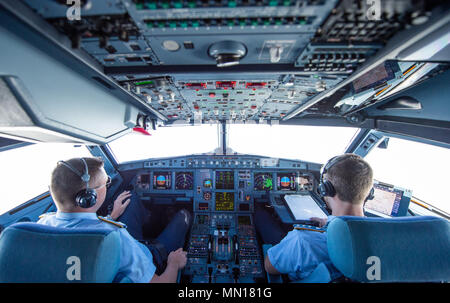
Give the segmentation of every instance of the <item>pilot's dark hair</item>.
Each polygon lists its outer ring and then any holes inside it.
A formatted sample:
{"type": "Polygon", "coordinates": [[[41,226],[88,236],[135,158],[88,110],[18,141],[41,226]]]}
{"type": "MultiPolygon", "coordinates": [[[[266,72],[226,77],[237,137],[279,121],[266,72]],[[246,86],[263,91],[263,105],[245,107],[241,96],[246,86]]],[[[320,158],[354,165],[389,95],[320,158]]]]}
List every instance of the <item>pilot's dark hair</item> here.
{"type": "MultiPolygon", "coordinates": [[[[76,197],[77,193],[86,188],[86,183],[81,180],[81,177],[62,164],[58,162],[51,175],[50,190],[54,201],[69,207],[72,206],[76,206],[76,197]]],[[[86,162],[91,180],[90,182],[91,186],[98,176],[104,164],[103,160],[101,158],[92,157],[88,158],[83,158],[86,162]]],[[[72,159],[64,161],[82,173],[85,173],[85,167],[83,161],[79,158],[72,158],[72,159]]]]}
{"type": "Polygon", "coordinates": [[[343,201],[349,202],[353,204],[358,204],[363,202],[368,195],[373,185],[373,171],[370,165],[361,157],[355,154],[344,154],[339,162],[338,162],[329,169],[326,174],[326,179],[330,181],[333,185],[339,198],[343,201]]]}

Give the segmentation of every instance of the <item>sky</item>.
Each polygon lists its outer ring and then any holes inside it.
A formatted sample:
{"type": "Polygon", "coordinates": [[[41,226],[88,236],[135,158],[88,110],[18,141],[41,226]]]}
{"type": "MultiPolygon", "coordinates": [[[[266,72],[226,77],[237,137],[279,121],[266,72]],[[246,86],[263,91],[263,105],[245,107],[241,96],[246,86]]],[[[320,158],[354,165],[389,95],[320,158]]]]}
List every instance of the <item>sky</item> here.
{"type": "MultiPolygon", "coordinates": [[[[450,203],[444,190],[448,184],[445,172],[450,171],[450,149],[399,139],[390,138],[388,149],[374,148],[366,158],[373,168],[375,179],[412,190],[413,195],[438,208],[450,213],[450,203]]],[[[239,153],[300,160],[318,163],[324,163],[333,156],[343,153],[358,129],[350,128],[307,126],[251,125],[231,124],[228,131],[229,147],[239,153]]],[[[48,190],[51,172],[58,161],[78,157],[91,155],[84,146],[75,147],[71,144],[55,143],[40,143],[13,150],[0,152],[0,193],[2,198],[0,209],[1,214],[48,190]]],[[[217,124],[190,127],[160,127],[149,136],[138,134],[128,134],[109,144],[118,162],[153,158],[179,156],[213,151],[218,145],[217,124]]]]}

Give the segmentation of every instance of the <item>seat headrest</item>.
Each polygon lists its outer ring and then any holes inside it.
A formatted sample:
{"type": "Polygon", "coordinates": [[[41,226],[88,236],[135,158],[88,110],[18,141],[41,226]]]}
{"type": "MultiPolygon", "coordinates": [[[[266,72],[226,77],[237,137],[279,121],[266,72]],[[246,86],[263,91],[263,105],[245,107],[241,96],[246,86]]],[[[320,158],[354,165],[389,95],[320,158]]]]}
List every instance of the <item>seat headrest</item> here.
{"type": "Polygon", "coordinates": [[[51,282],[55,283],[64,282],[112,282],[118,270],[120,258],[120,238],[118,232],[104,229],[70,228],[63,228],[48,226],[41,224],[27,222],[25,223],[16,223],[6,228],[0,235],[0,282],[51,282]]]}
{"type": "Polygon", "coordinates": [[[327,231],[327,240],[328,250],[331,260],[337,269],[345,276],[353,280],[364,282],[429,282],[450,281],[450,223],[444,219],[429,216],[390,218],[370,218],[347,216],[337,217],[330,222],[327,231]]]}

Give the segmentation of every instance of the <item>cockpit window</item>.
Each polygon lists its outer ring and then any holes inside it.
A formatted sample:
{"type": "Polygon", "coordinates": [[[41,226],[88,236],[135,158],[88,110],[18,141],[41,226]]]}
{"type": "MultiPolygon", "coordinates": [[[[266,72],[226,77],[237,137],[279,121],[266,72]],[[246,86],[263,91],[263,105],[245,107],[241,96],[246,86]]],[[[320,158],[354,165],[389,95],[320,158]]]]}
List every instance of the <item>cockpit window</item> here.
{"type": "Polygon", "coordinates": [[[75,157],[87,157],[92,156],[85,146],[74,146],[73,144],[57,143],[39,143],[0,152],[0,165],[1,169],[0,178],[0,215],[27,201],[47,191],[50,183],[51,172],[59,160],[66,160],[75,157]]]}
{"type": "Polygon", "coordinates": [[[446,148],[431,145],[397,138],[390,138],[387,149],[375,148],[366,156],[366,160],[370,163],[374,171],[374,176],[377,180],[412,190],[412,195],[425,202],[447,213],[450,213],[450,205],[447,192],[448,184],[447,172],[450,171],[450,150],[446,148]]]}
{"type": "MultiPolygon", "coordinates": [[[[277,158],[300,159],[306,161],[321,163],[338,154],[343,153],[358,129],[354,128],[280,125],[262,125],[232,124],[227,126],[227,152],[235,152],[243,154],[248,154],[266,156],[277,158]]],[[[129,134],[109,143],[116,159],[120,163],[129,161],[163,157],[169,157],[214,152],[219,146],[219,139],[218,124],[209,125],[180,127],[160,127],[148,137],[135,133],[129,134]]]]}
{"type": "Polygon", "coordinates": [[[234,124],[229,126],[229,147],[239,153],[267,156],[277,158],[297,159],[311,162],[324,163],[334,156],[343,153],[359,129],[343,127],[309,126],[287,125],[246,125],[234,124]]]}
{"type": "Polygon", "coordinates": [[[170,157],[193,154],[213,152],[218,147],[217,124],[183,127],[160,127],[155,131],[150,131],[151,136],[147,136],[137,133],[131,133],[117,139],[109,144],[117,161],[120,163],[129,161],[140,160],[151,158],[170,157]]]}

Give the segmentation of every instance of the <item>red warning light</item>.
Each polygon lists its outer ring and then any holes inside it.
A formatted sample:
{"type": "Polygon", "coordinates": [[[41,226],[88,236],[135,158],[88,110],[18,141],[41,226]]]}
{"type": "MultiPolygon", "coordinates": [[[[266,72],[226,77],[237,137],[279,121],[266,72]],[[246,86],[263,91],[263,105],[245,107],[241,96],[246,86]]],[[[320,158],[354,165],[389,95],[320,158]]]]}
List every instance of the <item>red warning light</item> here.
{"type": "Polygon", "coordinates": [[[265,82],[247,82],[246,84],[246,88],[248,89],[250,88],[254,90],[258,89],[259,88],[263,88],[268,84],[265,82]]]}
{"type": "Polygon", "coordinates": [[[229,88],[234,89],[236,85],[236,81],[216,81],[216,88],[221,89],[227,89],[229,88]]]}

